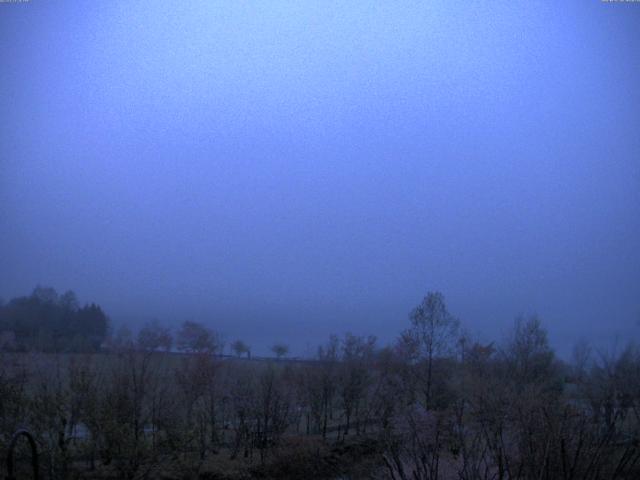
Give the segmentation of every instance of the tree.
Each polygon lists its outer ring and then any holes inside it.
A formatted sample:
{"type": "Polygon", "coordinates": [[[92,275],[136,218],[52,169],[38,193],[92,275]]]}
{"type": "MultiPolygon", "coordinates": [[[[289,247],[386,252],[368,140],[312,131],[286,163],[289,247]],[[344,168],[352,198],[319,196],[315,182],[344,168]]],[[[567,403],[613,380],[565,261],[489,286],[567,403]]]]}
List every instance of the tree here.
{"type": "Polygon", "coordinates": [[[64,308],[73,312],[77,311],[79,307],[78,300],[76,294],[71,290],[69,290],[59,297],[59,301],[60,305],[64,308]]]}
{"type": "Polygon", "coordinates": [[[185,444],[194,443],[197,447],[201,460],[204,460],[207,450],[214,449],[218,439],[218,377],[218,373],[221,363],[207,351],[202,351],[183,357],[180,367],[176,371],[176,380],[181,392],[181,403],[183,407],[183,429],[185,434],[182,440],[185,444]]]}
{"type": "Polygon", "coordinates": [[[336,383],[338,359],[339,340],[336,335],[331,335],[326,345],[319,347],[317,357],[320,368],[319,377],[320,387],[320,401],[322,416],[322,438],[326,439],[327,433],[328,421],[332,414],[333,401],[336,394],[336,383]]]}
{"type": "Polygon", "coordinates": [[[540,321],[535,315],[526,319],[521,317],[516,320],[512,335],[505,349],[505,353],[508,364],[519,384],[531,383],[545,381],[553,377],[554,353],[549,344],[546,331],[542,326],[540,321]]]}
{"type": "Polygon", "coordinates": [[[46,287],[38,285],[33,291],[31,297],[36,300],[42,303],[48,303],[52,304],[58,302],[58,294],[54,288],[50,287],[46,287]]]}
{"type": "Polygon", "coordinates": [[[193,321],[185,321],[177,333],[176,344],[177,349],[184,352],[193,353],[213,353],[217,351],[219,346],[219,340],[214,332],[200,323],[193,321]]]}
{"type": "Polygon", "coordinates": [[[245,354],[246,354],[249,359],[250,357],[250,347],[245,343],[241,340],[238,339],[231,344],[231,347],[235,354],[239,357],[240,357],[245,354]]]}
{"type": "Polygon", "coordinates": [[[264,464],[267,452],[270,447],[277,445],[280,438],[289,425],[291,417],[291,392],[284,380],[282,371],[278,371],[270,365],[258,374],[252,412],[254,429],[253,436],[260,453],[261,464],[264,464]]]}
{"type": "Polygon", "coordinates": [[[111,340],[112,346],[117,350],[131,350],[134,346],[133,339],[133,335],[129,327],[125,325],[121,325],[117,330],[115,334],[111,340]]]}
{"type": "Polygon", "coordinates": [[[31,349],[52,351],[81,352],[98,350],[106,337],[109,326],[109,319],[98,305],[92,304],[79,308],[77,298],[73,292],[69,291],[59,297],[53,288],[39,286],[34,289],[32,295],[14,298],[6,305],[0,309],[0,331],[8,330],[14,332],[17,348],[22,350],[31,349]]]}
{"type": "Polygon", "coordinates": [[[361,404],[367,389],[372,380],[371,366],[375,349],[376,338],[372,336],[366,338],[347,333],[342,343],[342,360],[339,373],[339,391],[346,422],[344,434],[348,436],[350,429],[352,416],[355,415],[357,420],[356,430],[359,435],[360,429],[359,413],[364,409],[361,404]]]}
{"type": "Polygon", "coordinates": [[[160,350],[169,352],[173,343],[173,339],[169,328],[162,326],[155,320],[145,324],[139,332],[137,338],[137,345],[139,349],[150,351],[156,351],[160,350]]]}
{"type": "Polygon", "coordinates": [[[88,342],[92,345],[96,351],[107,336],[109,328],[109,320],[99,305],[92,303],[79,309],[75,312],[74,321],[70,325],[70,334],[78,334],[86,338],[88,342]]]}
{"type": "Polygon", "coordinates": [[[447,309],[443,295],[439,292],[429,292],[422,301],[410,314],[411,327],[403,332],[400,341],[400,348],[408,357],[418,375],[419,382],[422,386],[426,408],[430,408],[432,401],[433,374],[434,360],[438,357],[450,354],[458,331],[459,322],[451,315],[447,309]]]}
{"type": "Polygon", "coordinates": [[[283,343],[275,343],[271,348],[272,351],[276,356],[279,360],[287,355],[289,351],[289,346],[283,343]]]}

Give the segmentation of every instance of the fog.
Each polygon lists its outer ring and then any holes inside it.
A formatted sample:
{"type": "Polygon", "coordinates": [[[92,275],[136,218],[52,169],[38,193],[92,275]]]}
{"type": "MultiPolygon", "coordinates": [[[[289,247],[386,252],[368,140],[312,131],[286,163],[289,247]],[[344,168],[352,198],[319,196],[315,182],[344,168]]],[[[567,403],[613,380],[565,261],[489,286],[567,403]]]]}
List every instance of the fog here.
{"type": "Polygon", "coordinates": [[[174,325],[187,319],[203,322],[230,338],[245,338],[259,354],[275,341],[290,343],[293,354],[304,355],[333,332],[370,333],[390,342],[407,323],[408,312],[431,290],[443,291],[449,308],[474,336],[497,338],[518,314],[539,314],[560,354],[582,338],[604,348],[640,335],[640,28],[640,10],[633,4],[590,2],[441,2],[374,5],[356,2],[48,2],[34,1],[0,5],[0,296],[5,300],[28,293],[38,284],[74,290],[82,301],[99,303],[115,324],[139,325],[152,318],[174,325]]]}

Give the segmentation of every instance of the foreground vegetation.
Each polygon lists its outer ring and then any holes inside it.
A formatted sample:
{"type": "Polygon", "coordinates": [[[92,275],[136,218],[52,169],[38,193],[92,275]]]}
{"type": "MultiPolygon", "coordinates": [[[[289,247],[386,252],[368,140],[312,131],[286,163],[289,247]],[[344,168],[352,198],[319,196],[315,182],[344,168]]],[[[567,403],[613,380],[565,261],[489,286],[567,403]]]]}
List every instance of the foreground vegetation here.
{"type": "Polygon", "coordinates": [[[101,353],[2,352],[0,372],[0,443],[4,449],[13,431],[24,426],[36,435],[45,478],[227,478],[354,478],[487,480],[492,479],[640,479],[640,348],[632,344],[616,354],[593,354],[585,344],[578,347],[570,365],[558,360],[549,346],[545,330],[537,318],[518,319],[507,341],[483,345],[465,336],[438,293],[429,293],[411,314],[409,324],[394,345],[380,348],[373,337],[332,336],[311,360],[286,360],[286,350],[274,348],[277,360],[250,360],[247,346],[237,340],[237,358],[221,357],[218,337],[202,325],[187,321],[175,335],[154,323],[144,327],[134,339],[126,334],[113,339],[101,353]]]}

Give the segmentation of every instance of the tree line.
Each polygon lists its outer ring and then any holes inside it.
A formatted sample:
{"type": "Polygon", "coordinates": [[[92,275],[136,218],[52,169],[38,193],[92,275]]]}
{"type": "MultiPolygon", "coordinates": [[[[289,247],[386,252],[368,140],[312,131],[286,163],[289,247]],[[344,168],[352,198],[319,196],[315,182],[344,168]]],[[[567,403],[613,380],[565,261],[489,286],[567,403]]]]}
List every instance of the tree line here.
{"type": "Polygon", "coordinates": [[[101,308],[94,303],[80,306],[74,291],[68,291],[60,295],[53,288],[37,286],[30,295],[14,298],[4,305],[0,304],[0,350],[19,351],[36,350],[46,352],[87,352],[99,350],[109,331],[109,320],[101,308]]]}
{"type": "Polygon", "coordinates": [[[185,322],[175,334],[154,322],[147,324],[135,335],[123,335],[109,346],[111,354],[53,356],[4,354],[0,375],[0,442],[20,425],[36,433],[48,478],[184,478],[383,478],[395,480],[545,480],[638,479],[640,463],[640,347],[633,343],[612,353],[596,352],[579,343],[570,362],[561,361],[550,347],[546,331],[538,317],[518,318],[505,340],[484,344],[466,335],[439,292],[430,292],[410,313],[406,327],[392,345],[380,346],[374,336],[333,335],[306,361],[246,361],[248,345],[238,341],[237,358],[220,358],[221,339],[213,330],[194,322],[185,322]],[[367,457],[367,471],[353,472],[367,457]],[[186,355],[166,355],[174,347],[186,355]],[[349,462],[337,461],[355,451],[349,462]]]}

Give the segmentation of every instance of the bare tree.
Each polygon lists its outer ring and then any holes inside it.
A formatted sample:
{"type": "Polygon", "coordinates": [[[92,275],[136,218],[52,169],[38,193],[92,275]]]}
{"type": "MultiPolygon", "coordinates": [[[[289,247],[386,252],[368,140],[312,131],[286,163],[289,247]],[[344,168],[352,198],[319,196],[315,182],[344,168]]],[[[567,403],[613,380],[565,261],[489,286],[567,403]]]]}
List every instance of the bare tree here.
{"type": "Polygon", "coordinates": [[[271,348],[271,350],[276,356],[279,360],[286,356],[289,352],[289,346],[283,343],[275,343],[271,348]]]}
{"type": "Polygon", "coordinates": [[[555,365],[555,355],[548,342],[548,336],[539,319],[535,315],[525,319],[521,317],[517,318],[510,338],[503,353],[511,372],[519,385],[544,381],[553,377],[555,365]]]}
{"type": "Polygon", "coordinates": [[[137,345],[139,349],[150,351],[170,351],[173,343],[173,338],[169,328],[161,325],[155,320],[145,324],[138,333],[137,340],[137,345]]]}
{"type": "Polygon", "coordinates": [[[400,348],[407,356],[409,361],[413,366],[412,371],[416,373],[418,382],[421,387],[426,408],[430,408],[432,404],[432,391],[434,376],[433,372],[435,360],[439,357],[451,354],[458,330],[458,321],[448,311],[442,294],[438,292],[429,292],[418,306],[411,312],[410,317],[411,326],[403,332],[400,341],[400,348]]]}
{"type": "Polygon", "coordinates": [[[4,445],[8,444],[14,431],[25,421],[28,413],[28,401],[29,397],[28,388],[28,375],[25,369],[18,368],[11,360],[9,355],[0,351],[0,442],[4,445]]]}
{"type": "Polygon", "coordinates": [[[176,380],[182,394],[183,429],[185,434],[182,441],[187,444],[196,444],[201,462],[208,451],[215,451],[218,440],[219,427],[218,423],[218,407],[219,403],[218,374],[220,363],[215,357],[206,353],[199,353],[190,355],[183,359],[181,364],[176,372],[176,380]]]}
{"type": "Polygon", "coordinates": [[[264,463],[269,449],[277,445],[281,436],[289,426],[292,394],[283,378],[282,373],[277,370],[270,364],[258,375],[257,392],[253,409],[254,420],[253,424],[254,428],[253,434],[255,443],[259,449],[261,462],[264,463]]]}
{"type": "MultiPolygon", "coordinates": [[[[373,360],[376,338],[372,336],[366,338],[350,334],[346,334],[342,343],[342,359],[339,380],[341,400],[346,422],[344,432],[345,436],[349,434],[353,415],[359,420],[360,413],[366,410],[363,404],[366,391],[372,381],[372,372],[371,365],[373,360]]],[[[358,421],[356,428],[358,435],[360,432],[360,422],[358,421]]]]}
{"type": "Polygon", "coordinates": [[[192,321],[184,321],[177,333],[176,340],[176,346],[178,350],[189,353],[213,353],[219,350],[220,346],[220,340],[214,332],[200,323],[192,321]]]}
{"type": "Polygon", "coordinates": [[[321,385],[320,391],[321,399],[322,423],[322,438],[326,440],[328,427],[328,422],[333,414],[333,404],[337,389],[338,361],[339,338],[335,335],[331,335],[326,345],[319,347],[317,355],[320,367],[319,377],[319,381],[321,385]]]}

